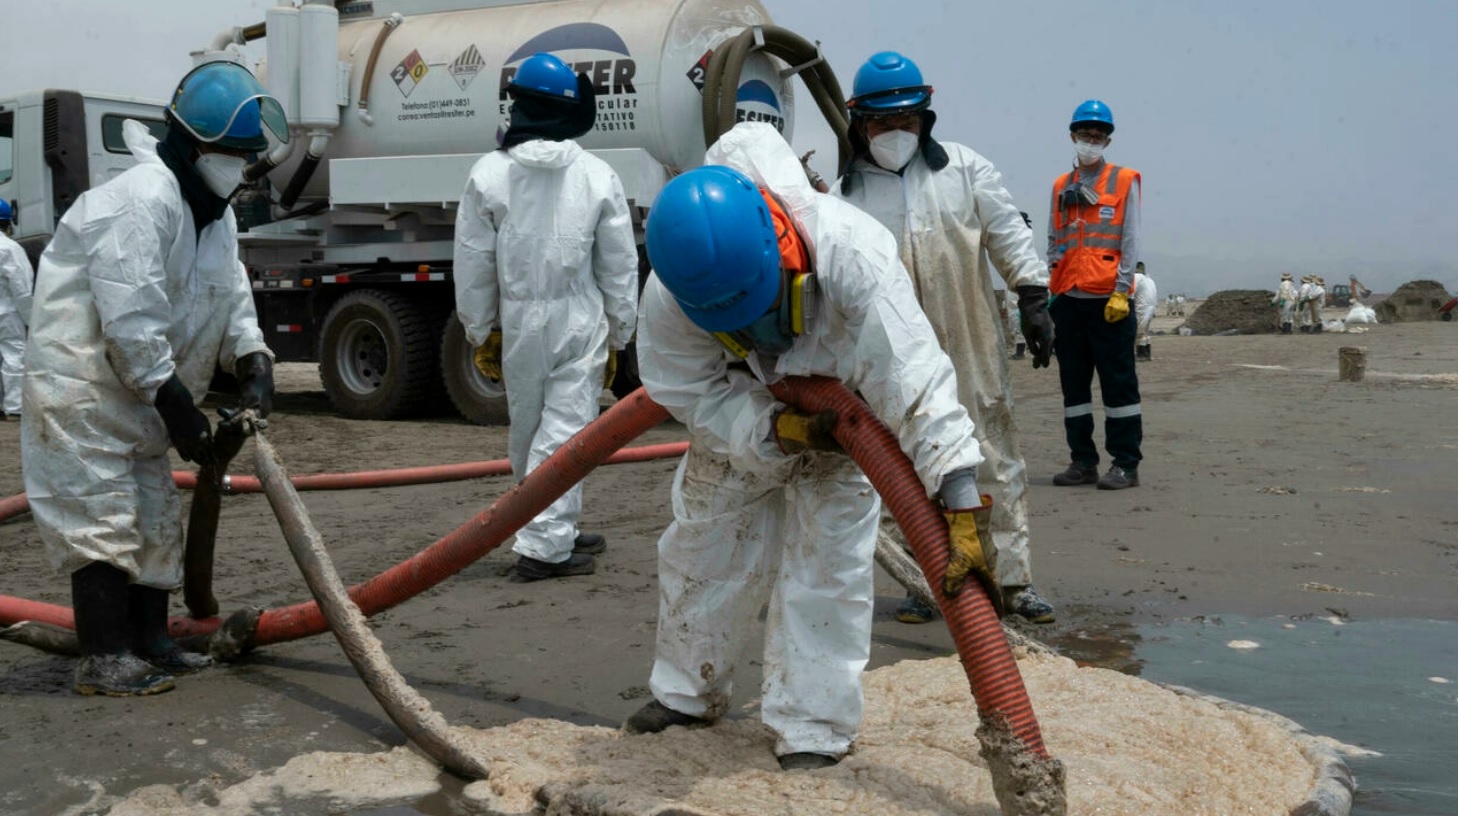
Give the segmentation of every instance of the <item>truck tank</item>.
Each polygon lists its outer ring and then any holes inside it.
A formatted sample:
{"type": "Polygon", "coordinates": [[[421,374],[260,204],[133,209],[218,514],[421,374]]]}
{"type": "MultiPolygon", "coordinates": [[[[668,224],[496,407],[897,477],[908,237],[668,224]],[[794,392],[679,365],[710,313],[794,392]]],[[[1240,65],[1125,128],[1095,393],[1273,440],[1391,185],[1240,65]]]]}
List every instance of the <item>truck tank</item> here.
{"type": "MultiPolygon", "coordinates": [[[[305,199],[328,196],[328,159],[480,153],[494,149],[506,126],[509,103],[504,89],[521,62],[536,52],[551,52],[594,81],[599,115],[593,130],[577,140],[587,149],[639,148],[672,171],[699,165],[705,148],[701,119],[701,90],[711,49],[747,27],[771,23],[760,3],[716,0],[557,0],[408,14],[383,40],[367,94],[369,123],[356,112],[369,56],[391,15],[389,2],[345,4],[339,11],[339,61],[349,64],[349,103],[327,149],[325,160],[303,191],[305,199]]],[[[742,73],[737,94],[739,117],[771,122],[792,138],[793,94],[771,57],[755,52],[742,73]]],[[[300,158],[297,154],[274,178],[287,178],[300,158]]]]}

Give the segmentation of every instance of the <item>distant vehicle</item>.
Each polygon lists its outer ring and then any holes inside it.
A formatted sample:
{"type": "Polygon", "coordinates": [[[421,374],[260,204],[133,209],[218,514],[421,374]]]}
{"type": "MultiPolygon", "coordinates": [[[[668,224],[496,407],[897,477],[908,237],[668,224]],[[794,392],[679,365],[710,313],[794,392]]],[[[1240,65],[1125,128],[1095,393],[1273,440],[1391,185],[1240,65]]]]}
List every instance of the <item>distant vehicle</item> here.
{"type": "Polygon", "coordinates": [[[1458,309],[1458,297],[1453,297],[1437,309],[1440,321],[1448,322],[1453,320],[1453,312],[1458,309]]]}
{"type": "Polygon", "coordinates": [[[1325,305],[1331,307],[1346,307],[1351,305],[1351,287],[1347,284],[1335,284],[1327,295],[1325,305]]]}

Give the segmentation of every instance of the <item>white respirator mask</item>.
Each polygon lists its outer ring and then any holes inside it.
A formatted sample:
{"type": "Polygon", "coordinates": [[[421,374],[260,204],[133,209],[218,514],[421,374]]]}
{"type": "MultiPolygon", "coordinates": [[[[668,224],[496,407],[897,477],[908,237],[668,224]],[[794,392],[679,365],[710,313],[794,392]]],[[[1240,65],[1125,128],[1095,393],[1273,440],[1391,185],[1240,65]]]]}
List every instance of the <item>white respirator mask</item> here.
{"type": "Polygon", "coordinates": [[[1080,164],[1087,165],[1097,164],[1102,158],[1104,149],[1103,145],[1097,145],[1080,142],[1075,142],[1076,155],[1080,164]]]}
{"type": "Polygon", "coordinates": [[[244,182],[244,172],[248,164],[245,158],[219,153],[207,153],[199,156],[194,163],[194,167],[208,188],[221,199],[229,199],[244,182]]]}
{"type": "Polygon", "coordinates": [[[870,153],[876,164],[883,168],[894,172],[900,170],[911,161],[920,145],[920,135],[899,129],[877,135],[870,140],[870,153]]]}

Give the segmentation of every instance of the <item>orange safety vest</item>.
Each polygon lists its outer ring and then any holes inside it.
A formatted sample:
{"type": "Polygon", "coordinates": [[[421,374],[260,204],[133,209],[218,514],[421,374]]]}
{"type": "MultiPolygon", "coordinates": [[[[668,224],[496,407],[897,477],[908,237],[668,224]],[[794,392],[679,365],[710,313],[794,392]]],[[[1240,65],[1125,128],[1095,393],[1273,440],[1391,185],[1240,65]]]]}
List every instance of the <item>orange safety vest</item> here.
{"type": "Polygon", "coordinates": [[[1053,213],[1052,234],[1055,247],[1063,250],[1060,259],[1050,270],[1050,292],[1060,295],[1074,288],[1092,294],[1108,294],[1114,291],[1122,255],[1123,230],[1129,195],[1134,183],[1140,180],[1140,174],[1135,170],[1106,163],[1092,187],[1098,194],[1098,202],[1093,204],[1080,203],[1070,208],[1059,207],[1063,191],[1071,185],[1076,175],[1072,171],[1059,177],[1053,187],[1053,213]]]}

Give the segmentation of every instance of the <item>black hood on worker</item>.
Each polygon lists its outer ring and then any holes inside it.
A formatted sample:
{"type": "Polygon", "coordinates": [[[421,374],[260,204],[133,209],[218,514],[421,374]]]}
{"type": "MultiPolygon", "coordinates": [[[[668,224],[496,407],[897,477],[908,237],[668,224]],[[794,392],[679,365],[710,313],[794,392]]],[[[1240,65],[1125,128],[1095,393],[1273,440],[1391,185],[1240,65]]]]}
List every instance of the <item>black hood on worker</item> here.
{"type": "Polygon", "coordinates": [[[502,139],[501,148],[507,149],[530,140],[539,139],[558,141],[577,138],[590,131],[595,123],[597,110],[594,87],[585,74],[577,74],[578,99],[570,100],[519,90],[512,91],[513,102],[510,115],[510,125],[502,139]]]}

